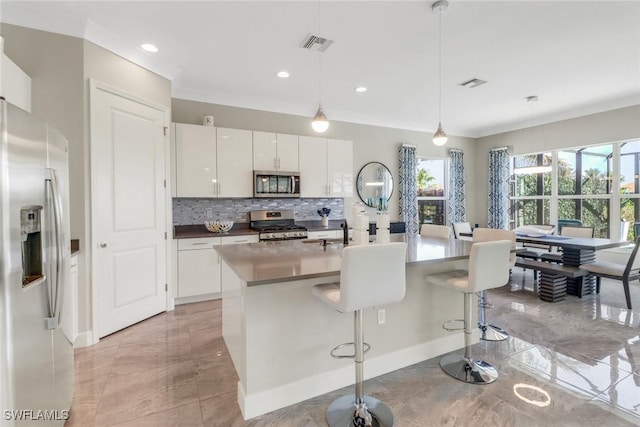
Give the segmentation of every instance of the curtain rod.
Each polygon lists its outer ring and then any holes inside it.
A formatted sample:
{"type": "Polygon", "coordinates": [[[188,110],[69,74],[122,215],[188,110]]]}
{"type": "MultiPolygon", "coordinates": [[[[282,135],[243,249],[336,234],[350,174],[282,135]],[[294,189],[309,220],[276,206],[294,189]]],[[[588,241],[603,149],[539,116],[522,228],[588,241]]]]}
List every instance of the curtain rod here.
{"type": "Polygon", "coordinates": [[[492,148],[488,151],[492,151],[505,150],[511,151],[511,147],[509,146],[505,146],[503,147],[498,147],[492,148]]]}
{"type": "Polygon", "coordinates": [[[461,153],[465,152],[461,149],[455,148],[451,148],[447,151],[452,152],[463,152],[461,153]]]}
{"type": "Polygon", "coordinates": [[[417,146],[415,145],[403,143],[400,145],[403,147],[417,148],[417,146]]]}

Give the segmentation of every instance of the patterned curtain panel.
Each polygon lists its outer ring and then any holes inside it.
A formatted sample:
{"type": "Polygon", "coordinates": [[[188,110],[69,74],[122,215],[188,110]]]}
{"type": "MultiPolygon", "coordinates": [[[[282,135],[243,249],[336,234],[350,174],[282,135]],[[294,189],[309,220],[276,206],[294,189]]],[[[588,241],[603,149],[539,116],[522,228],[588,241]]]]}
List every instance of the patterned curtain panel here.
{"type": "Polygon", "coordinates": [[[464,162],[463,157],[464,153],[460,150],[451,149],[449,152],[450,159],[449,178],[448,215],[447,214],[449,223],[462,222],[466,222],[465,195],[464,162]]]}
{"type": "Polygon", "coordinates": [[[509,155],[507,147],[490,151],[489,168],[488,199],[488,227],[496,229],[507,229],[509,224],[509,155]]]}
{"type": "Polygon", "coordinates": [[[399,149],[399,162],[400,166],[399,175],[399,190],[400,212],[401,219],[405,222],[407,234],[417,234],[419,230],[417,204],[417,188],[416,169],[417,165],[416,156],[416,147],[406,145],[402,145],[399,149]]]}

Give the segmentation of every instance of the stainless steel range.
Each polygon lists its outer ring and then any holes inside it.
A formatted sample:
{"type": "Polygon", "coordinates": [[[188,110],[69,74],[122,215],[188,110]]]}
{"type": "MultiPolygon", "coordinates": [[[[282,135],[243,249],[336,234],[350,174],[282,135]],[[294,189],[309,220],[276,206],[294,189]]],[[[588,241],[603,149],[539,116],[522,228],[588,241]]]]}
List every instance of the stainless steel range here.
{"type": "Polygon", "coordinates": [[[306,227],[295,224],[294,214],[294,210],[260,210],[260,211],[250,211],[250,225],[253,230],[259,231],[259,241],[265,241],[303,239],[308,237],[308,235],[306,227]]]}

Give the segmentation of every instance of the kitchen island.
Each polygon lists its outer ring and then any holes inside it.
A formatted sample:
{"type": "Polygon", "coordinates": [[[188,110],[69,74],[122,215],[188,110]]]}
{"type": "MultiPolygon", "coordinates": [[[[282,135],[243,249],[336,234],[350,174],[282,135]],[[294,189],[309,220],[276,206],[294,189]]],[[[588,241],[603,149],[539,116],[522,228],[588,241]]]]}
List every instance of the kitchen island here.
{"type": "MultiPolygon", "coordinates": [[[[221,246],[215,247],[222,259],[223,336],[238,374],[238,402],[245,420],[354,383],[353,361],[349,359],[336,360],[330,357],[329,350],[340,343],[353,341],[353,314],[334,311],[311,295],[311,287],[316,284],[338,282],[343,244],[296,241],[283,241],[221,246]]],[[[426,275],[467,266],[471,242],[456,240],[444,240],[402,235],[392,235],[392,240],[408,242],[406,298],[402,302],[384,307],[386,321],[379,325],[376,310],[364,310],[365,339],[372,346],[365,359],[365,378],[371,378],[463,347],[463,332],[447,332],[442,329],[442,321],[462,317],[463,299],[460,293],[445,288],[428,286],[424,279],[426,275]]],[[[476,343],[479,337],[474,333],[473,339],[476,343]]]]}

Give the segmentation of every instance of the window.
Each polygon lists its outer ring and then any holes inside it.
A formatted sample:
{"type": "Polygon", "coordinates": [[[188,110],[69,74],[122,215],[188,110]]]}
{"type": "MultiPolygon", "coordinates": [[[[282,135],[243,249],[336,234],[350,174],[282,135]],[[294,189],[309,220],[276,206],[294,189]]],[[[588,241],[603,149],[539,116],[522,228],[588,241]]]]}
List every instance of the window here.
{"type": "Polygon", "coordinates": [[[427,223],[431,224],[446,225],[446,200],[447,194],[446,190],[447,176],[447,159],[418,159],[417,164],[416,172],[418,192],[417,196],[418,202],[418,207],[419,223],[423,224],[427,223]]]}
{"type": "Polygon", "coordinates": [[[518,156],[513,156],[512,161],[511,200],[510,210],[511,214],[511,221],[514,228],[524,225],[539,224],[550,224],[551,184],[551,173],[552,157],[551,152],[518,156]]]}
{"type": "Polygon", "coordinates": [[[632,241],[639,237],[635,235],[633,224],[640,221],[640,140],[625,142],[620,144],[620,214],[621,220],[629,222],[629,230],[627,235],[627,239],[632,241]]]}

